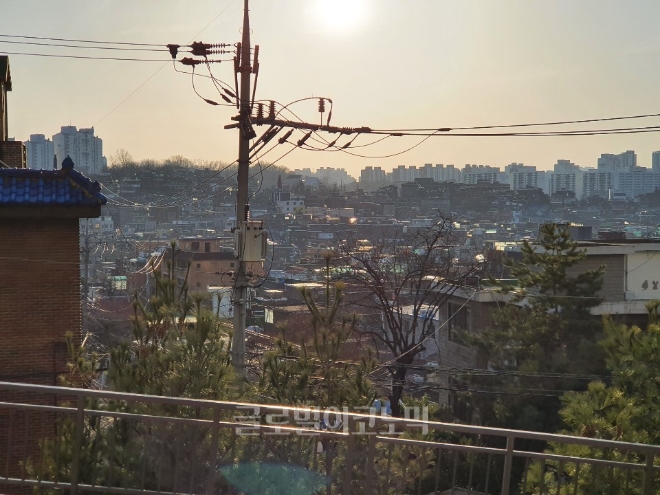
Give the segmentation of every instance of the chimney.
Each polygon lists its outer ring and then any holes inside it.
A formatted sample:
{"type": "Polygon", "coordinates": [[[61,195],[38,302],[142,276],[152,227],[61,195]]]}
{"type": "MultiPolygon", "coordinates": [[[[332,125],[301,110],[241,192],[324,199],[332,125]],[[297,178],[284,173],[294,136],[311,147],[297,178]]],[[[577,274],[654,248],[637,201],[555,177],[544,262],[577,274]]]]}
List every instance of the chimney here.
{"type": "Polygon", "coordinates": [[[7,92],[12,90],[12,86],[9,62],[9,56],[0,56],[0,142],[4,142],[8,141],[8,120],[7,97],[7,92]]]}
{"type": "Polygon", "coordinates": [[[7,92],[12,90],[12,84],[8,56],[0,56],[0,163],[11,168],[26,168],[27,165],[25,145],[20,141],[10,141],[8,135],[8,115],[7,92]]]}

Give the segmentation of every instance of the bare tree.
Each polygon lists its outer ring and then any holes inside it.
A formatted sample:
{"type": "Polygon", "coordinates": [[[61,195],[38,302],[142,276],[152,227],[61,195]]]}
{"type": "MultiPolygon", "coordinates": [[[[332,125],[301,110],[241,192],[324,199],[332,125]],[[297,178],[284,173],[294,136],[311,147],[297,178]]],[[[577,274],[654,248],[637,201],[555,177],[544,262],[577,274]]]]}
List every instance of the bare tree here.
{"type": "Polygon", "coordinates": [[[123,149],[118,149],[110,158],[110,162],[112,166],[117,167],[124,167],[128,165],[136,163],[131,154],[127,150],[123,149]]]}
{"type": "Polygon", "coordinates": [[[427,227],[409,229],[400,236],[384,232],[383,238],[373,245],[367,241],[350,239],[339,248],[344,262],[352,268],[347,280],[358,286],[365,295],[360,304],[374,315],[382,315],[382,323],[364,324],[361,330],[390,351],[393,357],[385,365],[391,376],[391,405],[394,416],[401,416],[399,402],[404,392],[406,373],[416,357],[424,350],[437,331],[436,318],[441,308],[457,288],[465,286],[468,279],[477,273],[477,264],[472,261],[462,263],[455,260],[455,250],[459,242],[451,218],[441,218],[435,223],[427,227]]]}

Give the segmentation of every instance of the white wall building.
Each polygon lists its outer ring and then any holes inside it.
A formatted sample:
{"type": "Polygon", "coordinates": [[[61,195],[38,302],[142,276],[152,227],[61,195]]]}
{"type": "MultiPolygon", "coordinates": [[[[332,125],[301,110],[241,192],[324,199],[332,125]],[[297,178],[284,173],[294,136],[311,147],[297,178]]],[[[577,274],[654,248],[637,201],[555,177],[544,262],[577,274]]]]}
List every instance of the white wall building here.
{"type": "Polygon", "coordinates": [[[629,150],[618,155],[610,154],[602,154],[597,163],[599,170],[612,172],[621,171],[626,171],[636,167],[637,165],[637,161],[636,152],[629,150]]]}
{"type": "Polygon", "coordinates": [[[652,153],[652,168],[653,172],[659,172],[660,174],[660,151],[655,151],[653,152],[652,153]]]}
{"type": "Polygon", "coordinates": [[[554,169],[550,181],[550,195],[554,194],[560,191],[569,191],[574,193],[578,199],[582,194],[582,174],[578,166],[568,160],[559,159],[554,166],[554,169]]]}
{"type": "Polygon", "coordinates": [[[78,130],[75,126],[63,126],[60,133],[53,135],[54,152],[59,168],[63,160],[69,155],[74,162],[75,168],[83,174],[96,174],[100,173],[105,169],[107,162],[102,151],[102,140],[94,135],[94,128],[82,129],[78,130]]]}
{"type": "Polygon", "coordinates": [[[538,188],[538,178],[537,171],[535,166],[526,166],[521,163],[511,163],[505,167],[505,172],[508,176],[510,185],[512,190],[516,190],[530,188],[538,188]]]}
{"type": "Polygon", "coordinates": [[[25,142],[27,157],[27,167],[31,169],[48,170],[52,170],[54,167],[54,145],[52,141],[48,139],[42,134],[31,134],[29,140],[25,142]]]}
{"type": "Polygon", "coordinates": [[[275,204],[281,213],[286,214],[293,213],[297,210],[303,209],[305,208],[304,197],[300,197],[289,192],[278,191],[273,193],[273,200],[275,204]]]}

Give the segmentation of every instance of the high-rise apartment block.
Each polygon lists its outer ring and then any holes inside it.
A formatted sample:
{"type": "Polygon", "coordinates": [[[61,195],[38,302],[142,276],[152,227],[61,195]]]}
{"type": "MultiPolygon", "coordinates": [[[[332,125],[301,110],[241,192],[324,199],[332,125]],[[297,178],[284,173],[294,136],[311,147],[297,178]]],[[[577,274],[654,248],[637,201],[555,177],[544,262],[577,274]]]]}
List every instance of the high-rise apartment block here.
{"type": "Polygon", "coordinates": [[[629,170],[637,166],[637,160],[636,153],[633,151],[629,150],[618,155],[610,154],[602,154],[598,161],[598,169],[603,171],[614,172],[622,170],[629,170]]]}
{"type": "Polygon", "coordinates": [[[652,152],[652,171],[655,172],[660,172],[660,151],[656,151],[652,152]]]}
{"type": "Polygon", "coordinates": [[[581,191],[581,181],[582,175],[579,166],[567,160],[560,159],[554,166],[553,172],[550,179],[550,194],[554,194],[561,191],[569,191],[579,196],[581,191]]]}
{"type": "Polygon", "coordinates": [[[521,163],[511,163],[505,167],[505,172],[508,176],[510,186],[512,190],[517,190],[521,189],[534,188],[538,188],[538,180],[537,171],[535,166],[526,166],[521,163]]]}
{"type": "Polygon", "coordinates": [[[25,142],[27,155],[27,167],[31,169],[48,170],[54,169],[54,146],[52,141],[48,139],[42,134],[32,134],[27,142],[25,142]]]}
{"type": "Polygon", "coordinates": [[[79,130],[74,126],[63,126],[60,133],[53,135],[54,151],[58,166],[68,155],[73,160],[77,168],[84,174],[97,174],[103,171],[106,166],[106,161],[102,151],[102,140],[94,135],[94,128],[81,129],[79,130]]]}
{"type": "Polygon", "coordinates": [[[486,166],[482,165],[474,165],[466,164],[463,169],[462,174],[462,182],[468,184],[476,184],[479,182],[486,182],[491,183],[502,182],[503,175],[499,167],[486,166]]]}

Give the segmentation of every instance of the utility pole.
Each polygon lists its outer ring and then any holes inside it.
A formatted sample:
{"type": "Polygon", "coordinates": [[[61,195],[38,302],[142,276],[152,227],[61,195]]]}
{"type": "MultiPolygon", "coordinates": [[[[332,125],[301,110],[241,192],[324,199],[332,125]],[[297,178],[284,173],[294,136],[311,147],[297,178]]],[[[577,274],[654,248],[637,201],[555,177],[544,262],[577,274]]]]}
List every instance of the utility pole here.
{"type": "MultiPolygon", "coordinates": [[[[249,11],[248,0],[244,0],[244,12],[241,47],[237,55],[240,63],[237,68],[240,74],[239,141],[239,153],[237,181],[238,185],[236,211],[237,227],[240,231],[244,223],[249,220],[248,191],[250,141],[254,136],[250,120],[251,112],[251,76],[252,72],[251,57],[249,11]]],[[[245,250],[241,243],[237,242],[236,251],[238,263],[233,296],[233,322],[234,332],[232,342],[232,362],[234,367],[239,375],[245,376],[245,343],[246,313],[248,282],[244,258],[245,250]]]]}

